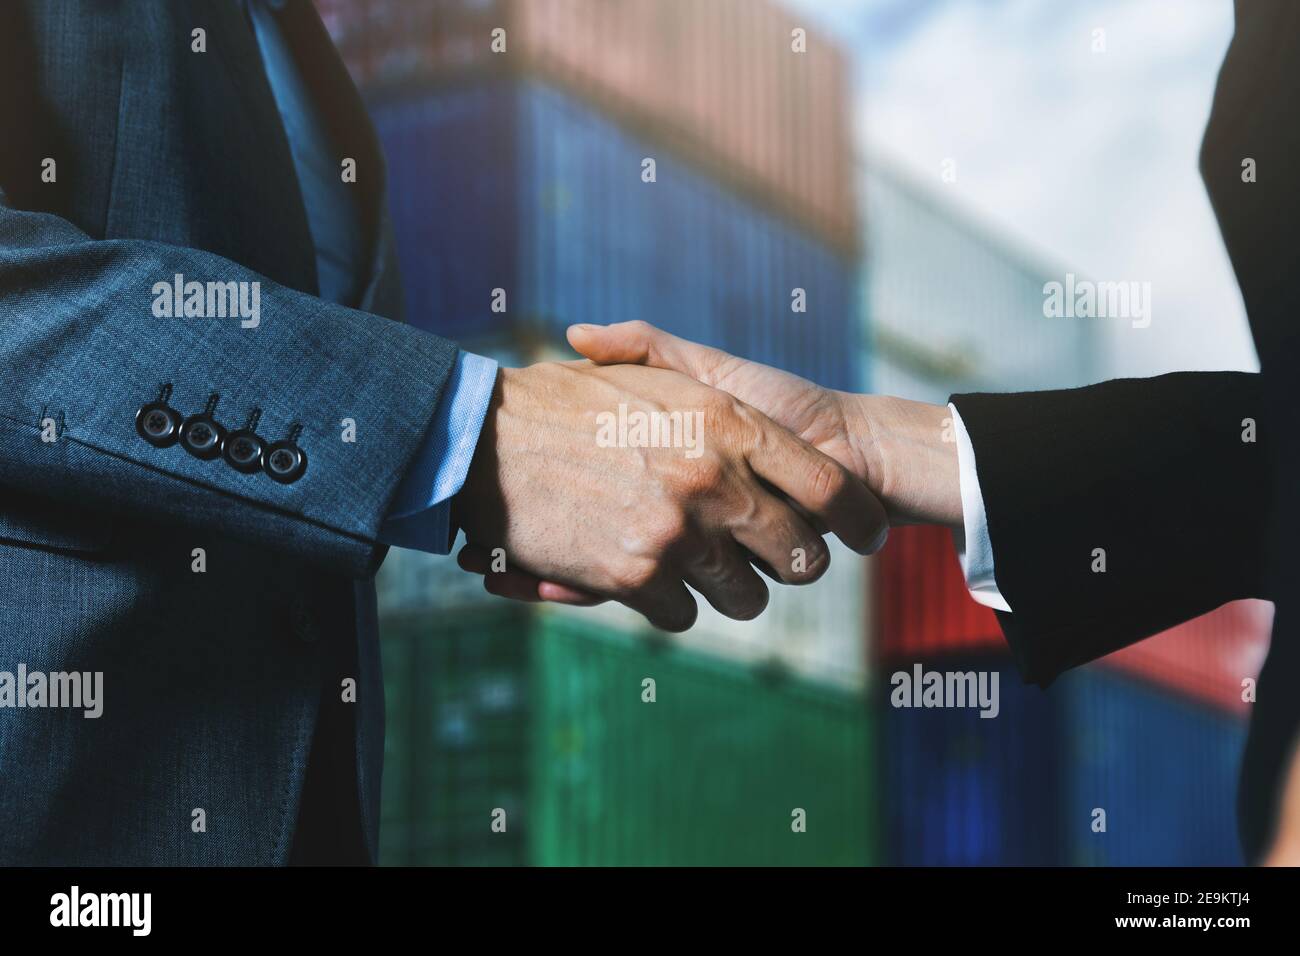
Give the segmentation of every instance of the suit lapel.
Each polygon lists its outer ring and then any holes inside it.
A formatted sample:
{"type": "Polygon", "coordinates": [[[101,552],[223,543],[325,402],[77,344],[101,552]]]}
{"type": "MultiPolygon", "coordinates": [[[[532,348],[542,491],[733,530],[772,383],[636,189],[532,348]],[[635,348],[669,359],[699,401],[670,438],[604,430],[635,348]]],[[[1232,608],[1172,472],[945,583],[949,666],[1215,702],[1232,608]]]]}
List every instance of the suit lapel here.
{"type": "MultiPolygon", "coordinates": [[[[388,313],[397,310],[389,305],[395,280],[395,261],[387,238],[386,172],[379,145],[364,105],[310,0],[286,0],[274,10],[283,36],[338,158],[351,157],[357,161],[356,197],[360,222],[365,235],[361,301],[347,304],[388,313]]],[[[251,24],[247,21],[242,0],[191,0],[210,26],[209,49],[228,76],[238,99],[238,113],[243,133],[259,154],[258,165],[270,181],[269,188],[259,190],[260,218],[275,223],[275,230],[285,233],[283,253],[286,275],[297,277],[291,284],[308,292],[319,293],[313,244],[291,150],[251,24]]]]}
{"type": "Polygon", "coordinates": [[[331,143],[338,152],[338,158],[351,157],[357,162],[356,198],[360,221],[365,232],[365,255],[366,273],[359,307],[374,308],[377,292],[392,271],[392,252],[386,242],[386,169],[376,135],[360,96],[310,0],[285,0],[277,15],[281,28],[331,143]]]}
{"type": "Polygon", "coordinates": [[[288,275],[296,277],[292,286],[314,294],[318,293],[314,248],[290,147],[265,71],[256,39],[239,0],[196,0],[201,8],[204,20],[212,24],[209,49],[227,71],[240,103],[239,113],[244,134],[259,154],[258,164],[263,175],[271,181],[266,189],[259,190],[259,218],[274,225],[274,230],[287,232],[282,252],[288,275]]]}

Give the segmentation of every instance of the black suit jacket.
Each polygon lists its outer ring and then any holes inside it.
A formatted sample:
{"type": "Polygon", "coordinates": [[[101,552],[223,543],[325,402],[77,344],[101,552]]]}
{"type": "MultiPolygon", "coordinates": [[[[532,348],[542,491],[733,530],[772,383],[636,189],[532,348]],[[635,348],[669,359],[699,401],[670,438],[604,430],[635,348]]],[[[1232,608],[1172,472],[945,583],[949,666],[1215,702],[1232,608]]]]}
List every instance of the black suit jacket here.
{"type": "Polygon", "coordinates": [[[1268,597],[1278,605],[1270,653],[1259,679],[1239,798],[1241,835],[1249,858],[1266,847],[1276,816],[1279,785],[1300,725],[1300,660],[1294,616],[1295,552],[1300,532],[1293,487],[1300,478],[1295,441],[1300,265],[1300,121],[1300,5],[1289,0],[1237,0],[1237,29],[1221,71],[1200,158],[1201,168],[1242,292],[1261,364],[1261,373],[1181,373],[1140,380],[1117,380],[1081,389],[1021,394],[953,396],[972,440],[996,563],[996,581],[1014,612],[999,617],[1025,679],[1045,685],[1061,672],[1236,599],[1268,597]],[[1104,550],[1106,573],[1093,571],[1096,549],[1104,550]],[[1247,160],[1254,161],[1255,182],[1242,178],[1247,160]]]}

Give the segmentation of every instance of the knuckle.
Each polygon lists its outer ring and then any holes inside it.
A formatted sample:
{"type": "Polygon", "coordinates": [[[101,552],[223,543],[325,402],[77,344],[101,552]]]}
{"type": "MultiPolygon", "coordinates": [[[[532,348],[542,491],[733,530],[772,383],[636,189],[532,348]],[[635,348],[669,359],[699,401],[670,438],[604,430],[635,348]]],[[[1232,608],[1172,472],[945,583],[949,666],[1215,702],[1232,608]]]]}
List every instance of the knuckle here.
{"type": "Polygon", "coordinates": [[[707,416],[711,419],[713,424],[733,429],[747,420],[748,407],[728,393],[715,389],[711,389],[701,394],[701,401],[707,416]]]}
{"type": "Polygon", "coordinates": [[[689,524],[685,515],[679,508],[666,509],[653,520],[648,528],[645,543],[651,554],[657,557],[671,550],[682,543],[688,535],[689,524]]]}
{"type": "Polygon", "coordinates": [[[739,400],[727,393],[715,390],[715,400],[720,407],[720,412],[733,420],[736,425],[748,432],[763,432],[762,424],[764,416],[751,406],[739,400]]]}
{"type": "Polygon", "coordinates": [[[813,506],[819,510],[832,506],[848,488],[848,478],[843,469],[831,459],[822,457],[812,467],[812,471],[809,477],[809,485],[813,506]]]}
{"type": "Polygon", "coordinates": [[[716,492],[723,482],[724,468],[720,459],[713,455],[706,454],[696,459],[685,459],[676,471],[675,482],[678,492],[688,498],[695,499],[710,497],[716,492]]]}
{"type": "Polygon", "coordinates": [[[653,508],[637,519],[635,529],[629,531],[624,541],[623,550],[635,559],[642,559],[657,563],[666,554],[682,544],[689,534],[689,522],[684,512],[675,506],[653,508]]]}
{"type": "Polygon", "coordinates": [[[610,575],[615,591],[619,593],[628,594],[641,592],[648,588],[658,575],[659,562],[643,559],[626,561],[613,569],[610,575]]]}

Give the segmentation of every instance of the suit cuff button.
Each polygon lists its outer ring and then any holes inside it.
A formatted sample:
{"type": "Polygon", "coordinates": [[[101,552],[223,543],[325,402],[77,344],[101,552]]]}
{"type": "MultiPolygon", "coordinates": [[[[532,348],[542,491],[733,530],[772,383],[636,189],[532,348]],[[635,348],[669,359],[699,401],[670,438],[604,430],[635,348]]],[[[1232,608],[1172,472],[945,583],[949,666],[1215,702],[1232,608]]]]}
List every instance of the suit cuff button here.
{"type": "Polygon", "coordinates": [[[169,447],[178,441],[181,422],[179,414],[168,406],[161,403],[150,403],[143,406],[138,410],[135,421],[136,432],[147,442],[157,448],[169,447]]]}
{"type": "Polygon", "coordinates": [[[223,457],[230,466],[241,473],[250,474],[262,469],[264,461],[264,444],[255,434],[242,430],[230,434],[223,444],[223,457]]]}
{"type": "Polygon", "coordinates": [[[169,447],[178,441],[182,420],[180,414],[168,404],[172,393],[172,385],[168,383],[161,387],[156,401],[142,405],[137,412],[135,419],[135,427],[139,436],[154,447],[161,448],[169,447]]]}
{"type": "Polygon", "coordinates": [[[300,430],[295,425],[295,436],[273,444],[266,449],[264,460],[264,470],[269,477],[282,484],[289,484],[297,481],[307,469],[307,456],[295,443],[296,432],[300,430]]]}
{"type": "Polygon", "coordinates": [[[214,421],[197,416],[187,419],[182,428],[182,443],[187,452],[203,460],[212,460],[219,455],[223,437],[223,428],[214,421]]]}
{"type": "Polygon", "coordinates": [[[214,418],[214,414],[218,396],[214,394],[209,399],[204,411],[186,419],[182,426],[180,435],[182,447],[192,455],[202,460],[212,460],[220,455],[226,431],[214,418]]]}

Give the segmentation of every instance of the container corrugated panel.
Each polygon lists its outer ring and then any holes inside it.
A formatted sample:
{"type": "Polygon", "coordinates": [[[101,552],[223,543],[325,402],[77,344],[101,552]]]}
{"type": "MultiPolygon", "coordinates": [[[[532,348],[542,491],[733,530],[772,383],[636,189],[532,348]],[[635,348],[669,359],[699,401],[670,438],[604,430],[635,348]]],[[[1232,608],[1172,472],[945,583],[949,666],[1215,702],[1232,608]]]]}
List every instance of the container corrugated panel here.
{"type": "Polygon", "coordinates": [[[409,626],[391,626],[383,620],[380,633],[385,702],[385,730],[380,831],[379,861],[385,865],[405,865],[411,862],[412,842],[407,831],[415,802],[413,766],[416,759],[415,742],[417,738],[415,696],[421,691],[414,686],[415,676],[413,657],[417,629],[409,626]]]}
{"type": "Polygon", "coordinates": [[[856,268],[832,250],[667,155],[661,155],[579,101],[542,83],[502,80],[378,103],[373,112],[389,160],[391,202],[410,322],[458,339],[516,328],[559,342],[568,323],[644,319],[681,335],[790,370],[836,389],[860,387],[856,268]],[[657,158],[656,182],[642,182],[642,159],[657,158]],[[492,312],[493,289],[506,292],[506,312],[492,312]],[[795,289],[805,290],[806,312],[793,311],[795,289]]]}
{"type": "Polygon", "coordinates": [[[888,860],[903,865],[1051,865],[1061,861],[1057,836],[1062,800],[1056,744],[1060,737],[1059,718],[1047,692],[1023,684],[1003,655],[989,655],[927,659],[922,671],[998,673],[999,712],[996,718],[980,718],[978,708],[894,708],[892,673],[899,670],[912,678],[914,664],[909,662],[881,672],[881,778],[888,860]]]}
{"type": "Polygon", "coordinates": [[[864,325],[886,393],[922,400],[943,401],[953,392],[1032,390],[1081,386],[1101,378],[1102,326],[1071,322],[1043,317],[1044,283],[1064,280],[1064,272],[957,207],[947,197],[937,175],[929,183],[902,172],[884,156],[871,155],[860,168],[864,198],[864,325]]]}
{"type": "Polygon", "coordinates": [[[380,623],[386,685],[401,692],[388,694],[386,755],[381,830],[381,864],[517,865],[526,861],[529,655],[530,610],[526,607],[444,609],[439,616],[426,614],[384,618],[380,623]],[[492,831],[496,811],[504,811],[505,832],[492,831]]]}
{"type": "Polygon", "coordinates": [[[1235,824],[1236,788],[1246,729],[1242,720],[1127,678],[1091,668],[1065,682],[1068,746],[1061,753],[1067,798],[1063,823],[1064,843],[1071,850],[1065,863],[1122,866],[1195,866],[1240,865],[1242,861],[1235,824]],[[1093,832],[1097,809],[1105,812],[1105,832],[1093,832]]]}
{"type": "Polygon", "coordinates": [[[1244,715],[1251,705],[1243,698],[1244,682],[1257,677],[1268,649],[1273,619],[1273,604],[1256,599],[1234,602],[1103,658],[1107,665],[1176,690],[1225,710],[1244,715]]]}
{"type": "MultiPolygon", "coordinates": [[[[834,539],[827,540],[833,556],[828,570],[818,581],[806,586],[792,588],[769,583],[769,603],[763,614],[751,621],[734,621],[714,610],[703,597],[695,596],[700,613],[694,626],[687,632],[670,636],[673,645],[702,655],[723,659],[739,666],[789,673],[795,677],[848,691],[863,691],[872,668],[863,636],[868,626],[872,603],[873,565],[834,539]]],[[[602,626],[635,635],[657,634],[638,613],[611,602],[595,608],[554,608],[554,613],[571,616],[579,622],[596,621],[602,626]]]]}
{"type": "Polygon", "coordinates": [[[564,86],[723,180],[817,232],[833,245],[851,251],[857,244],[848,65],[841,51],[811,30],[805,53],[792,50],[792,30],[810,26],[764,0],[621,0],[616,4],[601,0],[354,0],[349,4],[325,0],[321,10],[358,84],[373,89],[445,83],[449,76],[525,72],[564,86]],[[505,29],[506,49],[493,52],[493,30],[505,29]]]}
{"type": "MultiPolygon", "coordinates": [[[[878,557],[878,590],[874,604],[876,611],[876,655],[882,660],[989,649],[1005,649],[1005,641],[993,611],[970,598],[948,530],[938,527],[907,527],[892,529],[889,541],[878,557]]],[[[1252,600],[1235,602],[1104,657],[1103,664],[1234,713],[1245,714],[1250,705],[1243,699],[1243,681],[1257,677],[1267,651],[1272,621],[1272,603],[1252,600]]]]}
{"type": "Polygon", "coordinates": [[[492,311],[493,290],[517,285],[516,115],[512,98],[495,87],[454,94],[423,97],[375,110],[375,122],[388,159],[390,203],[407,308],[407,319],[413,324],[453,338],[494,336],[506,326],[507,316],[492,311]]]}
{"type": "Polygon", "coordinates": [[[999,673],[999,716],[981,719],[976,708],[894,708],[888,704],[889,676],[883,675],[882,770],[890,860],[908,865],[1239,865],[1235,820],[1235,791],[1245,728],[1241,720],[1095,666],[1066,674],[1046,690],[1022,684],[1006,657],[997,655],[926,660],[924,671],[999,673]],[[1098,809],[1105,811],[1105,832],[1093,831],[1098,809]]]}
{"type": "Polygon", "coordinates": [[[613,634],[560,617],[544,617],[543,633],[534,641],[538,659],[534,689],[536,732],[533,770],[536,805],[529,825],[533,862],[551,865],[704,865],[867,864],[875,859],[872,753],[869,715],[861,697],[785,681],[764,682],[753,673],[613,634]],[[642,701],[646,678],[654,680],[655,702],[642,701]],[[795,811],[805,812],[806,832],[794,832],[795,811]]]}
{"type": "Polygon", "coordinates": [[[892,529],[887,544],[877,556],[876,649],[879,659],[885,660],[987,649],[1006,649],[1006,644],[994,612],[973,600],[967,590],[950,531],[940,526],[909,526],[892,529]]]}

